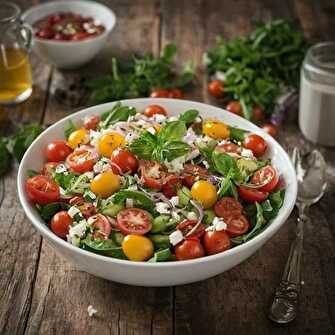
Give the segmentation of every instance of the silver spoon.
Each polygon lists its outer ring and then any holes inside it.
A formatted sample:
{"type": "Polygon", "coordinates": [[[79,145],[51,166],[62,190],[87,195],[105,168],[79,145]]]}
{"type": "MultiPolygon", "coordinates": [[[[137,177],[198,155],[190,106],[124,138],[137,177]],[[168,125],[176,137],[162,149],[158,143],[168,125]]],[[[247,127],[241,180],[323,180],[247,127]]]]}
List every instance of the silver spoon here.
{"type": "Polygon", "coordinates": [[[275,296],[269,311],[269,318],[277,323],[284,324],[289,322],[295,319],[297,312],[301,281],[301,266],[303,246],[303,227],[308,218],[306,212],[309,207],[319,201],[323,195],[327,186],[325,174],[326,163],[322,155],[318,150],[314,150],[306,155],[302,156],[297,148],[293,148],[292,161],[295,167],[298,183],[298,193],[296,205],[298,209],[299,213],[296,230],[296,237],[291,246],[289,255],[281,281],[275,292],[275,296]]]}

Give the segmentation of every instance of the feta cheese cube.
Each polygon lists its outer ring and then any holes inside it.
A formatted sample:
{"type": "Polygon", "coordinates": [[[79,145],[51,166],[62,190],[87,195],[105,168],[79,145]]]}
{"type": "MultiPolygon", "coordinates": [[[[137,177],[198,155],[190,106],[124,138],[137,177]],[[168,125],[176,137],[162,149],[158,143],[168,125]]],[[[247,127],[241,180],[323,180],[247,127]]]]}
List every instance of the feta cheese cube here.
{"type": "Polygon", "coordinates": [[[81,213],[78,207],[74,206],[73,206],[69,208],[67,212],[70,217],[73,218],[76,214],[81,213]]]}
{"type": "Polygon", "coordinates": [[[171,210],[168,204],[167,204],[163,202],[157,202],[155,208],[156,206],[156,211],[161,214],[170,214],[171,210]]]}
{"type": "Polygon", "coordinates": [[[126,201],[126,208],[133,208],[134,206],[134,200],[129,198],[127,198],[126,201]]]}
{"type": "Polygon", "coordinates": [[[154,127],[151,127],[147,128],[147,131],[151,133],[153,135],[155,135],[156,131],[154,127]]]}
{"type": "Polygon", "coordinates": [[[187,219],[190,220],[197,220],[198,218],[195,212],[189,212],[187,215],[187,219]]]}
{"type": "Polygon", "coordinates": [[[173,207],[175,207],[179,205],[179,198],[178,196],[174,196],[170,199],[170,203],[171,203],[173,207]]]}
{"type": "Polygon", "coordinates": [[[175,231],[169,235],[169,239],[170,243],[174,246],[176,245],[184,239],[184,237],[181,231],[179,230],[177,230],[175,231]]]}
{"type": "Polygon", "coordinates": [[[252,151],[248,149],[242,148],[241,152],[241,156],[245,157],[246,158],[254,158],[253,152],[252,151]]]}

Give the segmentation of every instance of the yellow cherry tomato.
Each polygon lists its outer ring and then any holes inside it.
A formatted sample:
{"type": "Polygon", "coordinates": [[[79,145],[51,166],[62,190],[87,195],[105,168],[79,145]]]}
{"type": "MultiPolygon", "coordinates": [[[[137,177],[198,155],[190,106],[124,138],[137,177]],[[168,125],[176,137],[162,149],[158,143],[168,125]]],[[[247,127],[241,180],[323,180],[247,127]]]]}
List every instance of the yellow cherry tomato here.
{"type": "Polygon", "coordinates": [[[134,261],[145,261],[149,259],[153,254],[154,249],[152,241],[148,238],[144,236],[131,234],[125,237],[122,242],[122,250],[129,260],[134,261]]]}
{"type": "Polygon", "coordinates": [[[125,147],[126,143],[125,137],[115,132],[111,132],[106,134],[101,137],[98,143],[98,150],[100,154],[106,157],[110,158],[112,154],[115,149],[125,147]]]}
{"type": "Polygon", "coordinates": [[[230,133],[228,126],[222,122],[221,122],[217,120],[208,120],[203,123],[203,128],[202,130],[204,134],[215,139],[225,139],[229,137],[230,133]]]}
{"type": "Polygon", "coordinates": [[[217,194],[216,187],[212,184],[208,182],[203,180],[198,180],[200,181],[195,182],[192,187],[191,190],[191,194],[192,198],[196,200],[206,209],[211,207],[216,203],[217,199],[217,194]]]}
{"type": "Polygon", "coordinates": [[[91,181],[90,188],[93,193],[103,198],[107,198],[108,197],[120,189],[120,180],[119,176],[110,171],[106,172],[103,172],[94,177],[95,178],[91,181]]]}
{"type": "Polygon", "coordinates": [[[70,134],[70,135],[67,141],[68,145],[73,149],[74,149],[80,145],[87,144],[89,141],[89,132],[88,130],[84,128],[79,128],[81,129],[76,130],[70,134]]]}

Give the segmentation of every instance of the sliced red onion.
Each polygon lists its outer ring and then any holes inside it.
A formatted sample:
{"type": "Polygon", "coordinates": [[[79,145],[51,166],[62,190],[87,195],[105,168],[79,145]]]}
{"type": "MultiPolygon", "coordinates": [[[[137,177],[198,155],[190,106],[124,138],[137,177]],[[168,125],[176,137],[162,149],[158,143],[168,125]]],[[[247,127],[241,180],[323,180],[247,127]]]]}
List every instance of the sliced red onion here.
{"type": "Polygon", "coordinates": [[[199,215],[197,224],[186,234],[186,237],[191,235],[197,230],[201,223],[203,219],[204,215],[204,211],[202,205],[198,202],[194,200],[190,200],[191,204],[197,209],[199,215]]]}
{"type": "Polygon", "coordinates": [[[111,166],[116,168],[121,176],[122,174],[123,176],[123,172],[119,165],[111,161],[110,164],[111,166]]]}

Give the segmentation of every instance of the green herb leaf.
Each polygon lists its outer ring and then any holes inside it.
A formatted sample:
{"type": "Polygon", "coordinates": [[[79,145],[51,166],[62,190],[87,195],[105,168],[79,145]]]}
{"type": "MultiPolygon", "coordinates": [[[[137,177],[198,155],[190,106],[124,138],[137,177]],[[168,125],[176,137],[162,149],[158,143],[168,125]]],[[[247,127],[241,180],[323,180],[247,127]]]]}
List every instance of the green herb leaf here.
{"type": "Polygon", "coordinates": [[[104,112],[101,116],[100,129],[105,129],[114,124],[120,121],[127,121],[129,117],[135,115],[137,110],[133,107],[129,106],[124,106],[119,102],[115,104],[115,105],[112,109],[112,110],[104,112]]]}
{"type": "Polygon", "coordinates": [[[128,199],[133,199],[135,202],[135,206],[138,207],[142,208],[150,212],[154,212],[155,205],[153,201],[143,192],[140,191],[122,190],[112,196],[112,202],[116,204],[124,204],[127,198],[128,199]]]}
{"type": "Polygon", "coordinates": [[[244,140],[244,139],[249,132],[243,129],[242,129],[235,127],[231,127],[231,126],[229,127],[230,133],[230,138],[233,140],[237,142],[243,142],[244,140]]]}
{"type": "Polygon", "coordinates": [[[76,129],[76,127],[72,120],[70,120],[69,119],[68,124],[64,131],[65,138],[68,139],[71,133],[73,133],[76,129]]]}
{"type": "Polygon", "coordinates": [[[167,249],[160,250],[156,252],[152,258],[147,261],[151,263],[158,262],[162,262],[174,260],[174,258],[169,248],[165,248],[167,249]]]}
{"type": "Polygon", "coordinates": [[[179,121],[182,121],[186,123],[186,124],[190,124],[194,122],[199,115],[199,111],[194,109],[191,109],[186,111],[179,116],[179,121]]]}
{"type": "Polygon", "coordinates": [[[168,122],[162,127],[158,136],[158,138],[159,144],[163,144],[167,142],[167,141],[180,140],[187,130],[185,123],[185,122],[178,120],[176,121],[168,122]]]}
{"type": "Polygon", "coordinates": [[[232,157],[228,154],[216,151],[214,151],[212,155],[212,157],[215,169],[222,175],[225,177],[231,178],[235,180],[236,181],[240,181],[241,179],[241,175],[238,168],[236,163],[233,157],[232,157]]]}
{"type": "Polygon", "coordinates": [[[87,236],[86,238],[81,241],[81,248],[99,254],[115,258],[122,259],[127,259],[127,258],[124,254],[121,247],[117,245],[114,241],[110,239],[92,238],[91,236],[87,236]]]}
{"type": "Polygon", "coordinates": [[[190,147],[187,143],[180,141],[174,140],[176,141],[169,141],[165,143],[163,147],[160,148],[157,155],[157,160],[161,161],[162,162],[166,161],[170,162],[175,159],[188,153],[190,149],[190,147]]]}
{"type": "Polygon", "coordinates": [[[55,203],[50,203],[46,205],[40,207],[39,210],[41,216],[44,221],[49,222],[56,213],[62,210],[66,210],[69,209],[70,206],[68,204],[61,202],[53,202],[55,203]]]}
{"type": "Polygon", "coordinates": [[[139,138],[133,141],[128,147],[129,150],[140,158],[148,160],[152,159],[152,155],[154,151],[157,147],[158,145],[156,136],[147,131],[146,131],[141,134],[139,138]]]}

